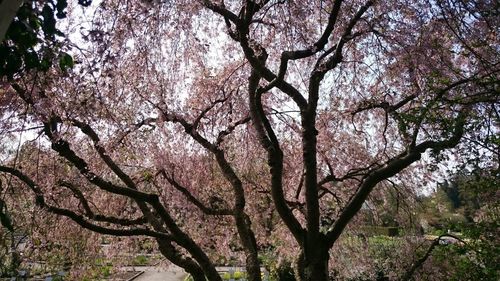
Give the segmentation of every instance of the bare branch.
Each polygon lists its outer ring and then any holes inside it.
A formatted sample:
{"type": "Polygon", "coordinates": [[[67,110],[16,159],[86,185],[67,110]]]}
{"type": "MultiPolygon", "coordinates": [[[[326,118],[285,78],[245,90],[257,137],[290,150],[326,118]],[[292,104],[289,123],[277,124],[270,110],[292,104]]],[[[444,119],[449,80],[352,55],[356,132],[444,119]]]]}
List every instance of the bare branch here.
{"type": "Polygon", "coordinates": [[[413,94],[404,98],[404,99],[393,105],[392,105],[385,101],[380,103],[370,104],[363,106],[360,107],[350,114],[355,115],[360,112],[372,109],[379,108],[383,109],[386,113],[391,113],[397,110],[405,105],[417,97],[417,95],[413,94]]]}
{"type": "Polygon", "coordinates": [[[295,60],[305,58],[313,55],[324,49],[325,46],[328,42],[328,40],[332,33],[336,24],[341,5],[343,1],[341,0],[336,0],[334,3],[330,12],[327,24],[320,38],[310,47],[306,49],[300,50],[290,51],[286,51],[282,52],[280,59],[280,64],[277,77],[271,81],[265,87],[260,90],[262,92],[266,92],[270,90],[274,87],[280,82],[284,80],[288,66],[288,62],[291,60],[295,60]]]}
{"type": "Polygon", "coordinates": [[[154,125],[151,125],[157,120],[154,118],[147,118],[143,120],[136,124],[133,124],[131,128],[128,129],[119,136],[114,142],[114,143],[119,144],[131,133],[137,130],[138,130],[144,126],[150,126],[154,128],[154,125]]]}
{"type": "Polygon", "coordinates": [[[195,120],[192,125],[192,126],[195,131],[198,127],[200,122],[210,110],[214,108],[216,105],[224,102],[227,101],[230,96],[229,94],[228,96],[218,99],[214,100],[216,101],[211,102],[211,104],[201,111],[197,118],[195,120]]]}

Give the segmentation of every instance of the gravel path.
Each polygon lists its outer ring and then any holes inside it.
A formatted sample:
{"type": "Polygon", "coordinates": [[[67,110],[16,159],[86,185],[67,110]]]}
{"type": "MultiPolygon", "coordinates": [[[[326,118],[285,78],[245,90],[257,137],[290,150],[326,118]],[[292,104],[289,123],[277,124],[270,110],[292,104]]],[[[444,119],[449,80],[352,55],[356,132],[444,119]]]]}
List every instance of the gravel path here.
{"type": "Polygon", "coordinates": [[[177,272],[166,271],[162,272],[154,271],[146,271],[134,280],[135,281],[182,281],[186,275],[185,273],[177,272]]]}
{"type": "Polygon", "coordinates": [[[133,280],[136,281],[183,281],[186,275],[184,271],[177,267],[173,266],[168,269],[163,269],[152,267],[145,267],[140,270],[145,272],[133,280]]]}

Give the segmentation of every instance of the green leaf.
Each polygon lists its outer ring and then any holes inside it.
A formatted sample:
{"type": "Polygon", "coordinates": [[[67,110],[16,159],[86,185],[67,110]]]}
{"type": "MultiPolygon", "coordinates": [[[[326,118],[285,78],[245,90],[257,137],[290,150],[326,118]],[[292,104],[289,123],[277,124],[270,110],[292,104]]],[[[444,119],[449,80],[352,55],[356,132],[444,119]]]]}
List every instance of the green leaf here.
{"type": "Polygon", "coordinates": [[[25,54],[25,59],[24,57],[26,69],[30,69],[37,68],[40,64],[39,58],[36,52],[34,51],[30,51],[25,54]]]}
{"type": "Polygon", "coordinates": [[[74,66],[74,62],[72,56],[66,53],[62,53],[62,54],[59,60],[59,65],[62,70],[65,71],[68,69],[73,67],[74,66]]]}
{"type": "Polygon", "coordinates": [[[41,25],[42,27],[41,20],[35,15],[31,15],[28,20],[28,25],[35,30],[35,31],[40,29],[41,25]]]}
{"type": "Polygon", "coordinates": [[[40,63],[40,67],[39,68],[41,71],[45,71],[49,70],[49,69],[52,65],[52,63],[50,59],[46,57],[45,58],[44,57],[40,63]]]}

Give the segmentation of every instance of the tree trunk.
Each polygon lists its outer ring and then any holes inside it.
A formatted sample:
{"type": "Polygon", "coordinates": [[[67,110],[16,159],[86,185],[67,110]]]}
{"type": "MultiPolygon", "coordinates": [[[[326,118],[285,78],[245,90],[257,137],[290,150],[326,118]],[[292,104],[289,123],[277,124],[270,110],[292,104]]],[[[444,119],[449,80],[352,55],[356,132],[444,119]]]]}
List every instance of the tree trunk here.
{"type": "Polygon", "coordinates": [[[247,256],[246,261],[247,278],[251,281],[261,281],[260,263],[258,259],[258,256],[252,254],[247,256]]]}
{"type": "Polygon", "coordinates": [[[222,281],[222,279],[218,273],[213,265],[209,265],[209,270],[204,271],[200,265],[194,260],[189,257],[184,256],[177,252],[171,243],[160,239],[156,239],[158,243],[160,252],[169,260],[176,265],[184,269],[188,273],[192,276],[194,281],[206,281],[207,279],[210,281],[222,281]]]}
{"type": "Polygon", "coordinates": [[[325,260],[321,260],[309,263],[304,268],[304,276],[303,281],[327,281],[328,279],[328,261],[326,258],[325,260]]]}
{"type": "Polygon", "coordinates": [[[328,262],[329,258],[328,251],[323,249],[318,249],[317,253],[313,255],[308,259],[307,259],[302,251],[296,263],[295,274],[297,281],[327,281],[329,277],[328,270],[328,262]]]}

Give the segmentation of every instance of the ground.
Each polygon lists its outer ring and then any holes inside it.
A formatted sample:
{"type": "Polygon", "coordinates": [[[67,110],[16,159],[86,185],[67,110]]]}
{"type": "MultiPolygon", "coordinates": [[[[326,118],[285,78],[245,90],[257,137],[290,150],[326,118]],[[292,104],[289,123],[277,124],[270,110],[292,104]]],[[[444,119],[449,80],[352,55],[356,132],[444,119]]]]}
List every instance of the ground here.
{"type": "Polygon", "coordinates": [[[135,267],[129,267],[122,269],[128,271],[145,272],[132,280],[136,281],[182,281],[187,274],[180,268],[175,266],[171,266],[167,268],[163,268],[154,266],[139,266],[135,267]]]}

